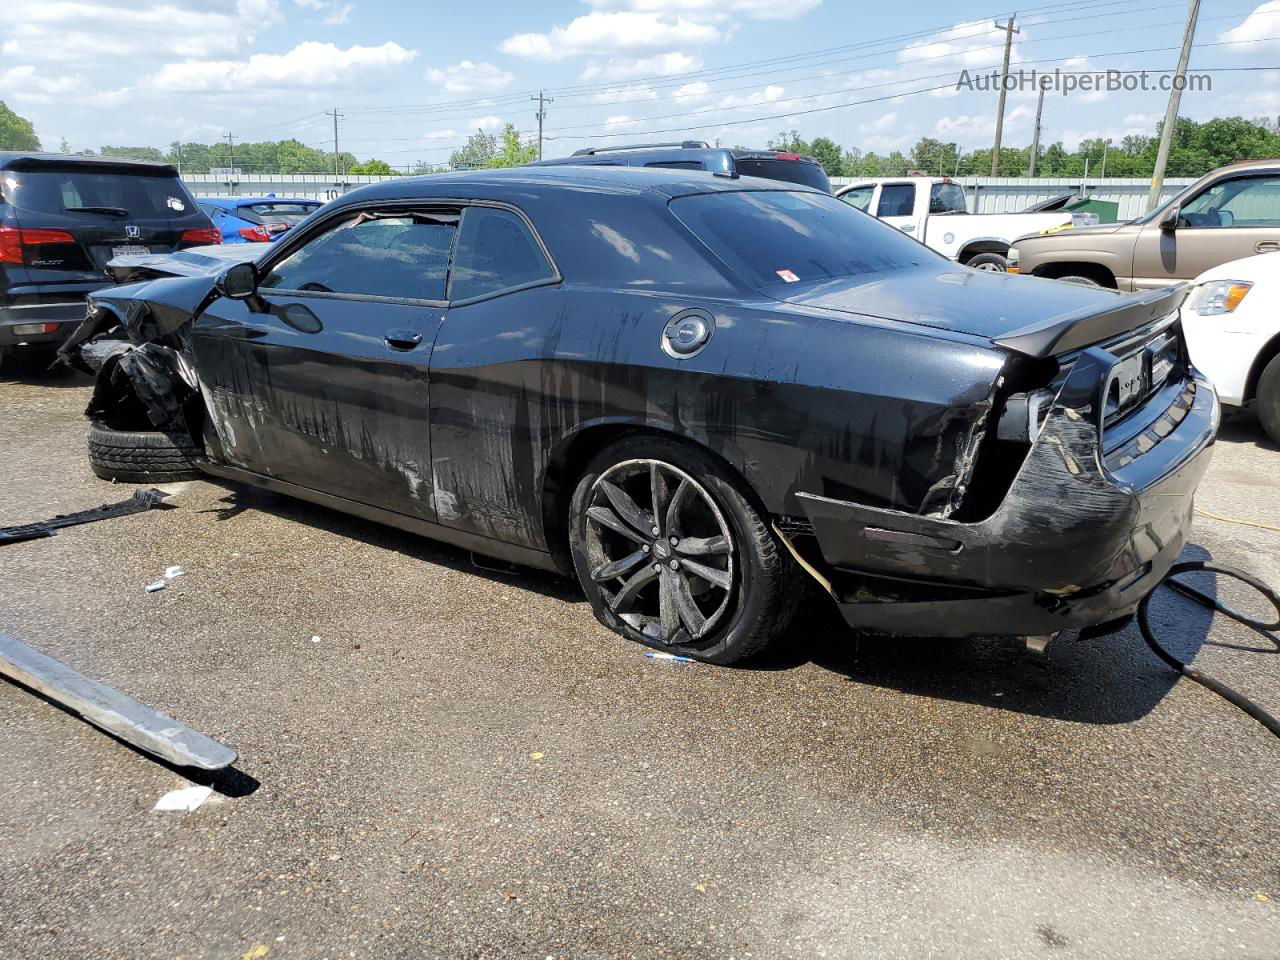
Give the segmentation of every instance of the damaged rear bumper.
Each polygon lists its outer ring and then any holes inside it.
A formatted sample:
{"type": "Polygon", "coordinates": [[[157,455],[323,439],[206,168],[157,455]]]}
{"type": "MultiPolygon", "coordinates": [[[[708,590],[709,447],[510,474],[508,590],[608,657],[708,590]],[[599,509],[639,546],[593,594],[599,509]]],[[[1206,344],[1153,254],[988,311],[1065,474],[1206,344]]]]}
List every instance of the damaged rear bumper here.
{"type": "Polygon", "coordinates": [[[1102,413],[1115,358],[1100,348],[1082,351],[1002,504],[986,520],[970,523],[902,513],[806,493],[798,494],[824,559],[833,593],[846,620],[853,626],[890,634],[944,636],[987,634],[1039,634],[1094,625],[1127,616],[1163,577],[1180,553],[1190,526],[1194,492],[1208,465],[1219,419],[1219,403],[1210,382],[1190,367],[1117,425],[1104,429],[1102,413]]]}

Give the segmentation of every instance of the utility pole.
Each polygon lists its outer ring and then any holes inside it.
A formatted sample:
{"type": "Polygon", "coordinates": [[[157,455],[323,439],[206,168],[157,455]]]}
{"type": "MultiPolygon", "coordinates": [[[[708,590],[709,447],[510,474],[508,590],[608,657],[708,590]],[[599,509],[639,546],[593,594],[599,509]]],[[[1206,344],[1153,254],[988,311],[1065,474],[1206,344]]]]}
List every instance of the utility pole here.
{"type": "Polygon", "coordinates": [[[233,171],[228,177],[234,177],[235,162],[234,149],[234,138],[232,134],[228,133],[225,137],[229,143],[230,153],[230,157],[229,168],[233,171]]]}
{"type": "Polygon", "coordinates": [[[340,181],[342,174],[340,167],[340,155],[339,150],[338,127],[339,120],[343,118],[344,115],[340,113],[336,105],[332,112],[325,112],[325,115],[333,117],[333,136],[334,168],[335,180],[340,181]]]}
{"type": "Polygon", "coordinates": [[[1104,150],[1100,178],[1105,180],[1107,156],[1109,149],[1110,139],[1104,140],[1104,150]]]}
{"type": "Polygon", "coordinates": [[[1044,86],[1040,85],[1034,126],[1033,139],[1030,156],[1028,177],[1032,178],[1036,176],[1037,161],[1041,131],[1041,121],[1044,98],[1044,86]]]}
{"type": "Polygon", "coordinates": [[[1182,89],[1185,84],[1185,76],[1197,23],[1200,0],[1191,0],[1178,65],[1164,119],[1160,141],[1147,204],[1147,212],[1154,210],[1159,204],[1168,157],[1179,108],[1182,89]]]}
{"type": "Polygon", "coordinates": [[[1015,33],[1021,32],[1013,26],[1017,13],[1013,13],[1005,24],[993,21],[994,29],[1003,29],[1006,35],[1001,76],[995,132],[994,147],[992,156],[991,173],[992,178],[998,176],[1003,120],[1006,96],[1006,88],[1011,52],[1012,38],[1015,33]]]}
{"type": "Polygon", "coordinates": [[[540,90],[538,96],[530,96],[530,100],[538,102],[539,108],[536,116],[538,124],[538,158],[540,161],[543,157],[543,123],[546,116],[546,105],[555,101],[551,98],[545,97],[543,91],[540,90]]]}

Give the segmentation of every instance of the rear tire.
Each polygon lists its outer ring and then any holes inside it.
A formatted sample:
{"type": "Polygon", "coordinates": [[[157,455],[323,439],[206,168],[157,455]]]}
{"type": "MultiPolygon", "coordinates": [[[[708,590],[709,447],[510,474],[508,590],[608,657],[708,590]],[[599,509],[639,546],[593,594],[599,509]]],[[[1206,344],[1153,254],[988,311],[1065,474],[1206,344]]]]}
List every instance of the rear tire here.
{"type": "Polygon", "coordinates": [[[986,272],[1008,272],[1009,263],[1005,256],[994,252],[978,253],[966,261],[966,265],[972,268],[986,272]]]}
{"type": "Polygon", "coordinates": [[[90,422],[87,439],[88,458],[92,471],[100,478],[116,481],[138,483],[169,482],[196,479],[202,476],[197,464],[204,459],[202,450],[187,434],[176,432],[115,430],[96,420],[90,422]]]}
{"type": "Polygon", "coordinates": [[[731,664],[758,654],[788,626],[796,605],[795,565],[751,500],[739,488],[740,482],[706,452],[689,443],[646,436],[623,439],[606,447],[592,459],[574,491],[569,518],[569,544],[576,574],[600,622],[630,640],[668,652],[716,664],[731,664]],[[613,508],[620,493],[625,498],[624,509],[613,508]],[[608,564],[619,572],[601,577],[608,564]],[[629,514],[639,522],[629,523],[622,518],[629,514]]]}
{"type": "Polygon", "coordinates": [[[1273,442],[1280,445],[1280,355],[1271,359],[1260,376],[1256,392],[1256,412],[1265,431],[1273,442]]]}

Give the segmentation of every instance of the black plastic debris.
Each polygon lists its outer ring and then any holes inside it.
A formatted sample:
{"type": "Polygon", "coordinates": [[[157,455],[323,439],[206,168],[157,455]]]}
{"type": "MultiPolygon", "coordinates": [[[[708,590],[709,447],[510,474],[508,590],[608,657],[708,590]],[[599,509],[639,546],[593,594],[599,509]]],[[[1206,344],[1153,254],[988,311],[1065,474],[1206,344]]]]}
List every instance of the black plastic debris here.
{"type": "Polygon", "coordinates": [[[158,489],[138,489],[126,500],[68,514],[61,514],[47,520],[31,524],[0,528],[0,545],[8,544],[54,536],[57,529],[143,512],[162,505],[169,495],[158,489]]]}

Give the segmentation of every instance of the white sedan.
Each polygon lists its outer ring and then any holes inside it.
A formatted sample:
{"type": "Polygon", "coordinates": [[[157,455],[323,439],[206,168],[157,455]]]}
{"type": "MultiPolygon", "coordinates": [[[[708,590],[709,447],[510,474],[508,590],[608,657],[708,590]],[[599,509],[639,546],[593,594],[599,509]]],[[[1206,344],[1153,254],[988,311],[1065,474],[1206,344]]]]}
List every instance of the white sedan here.
{"type": "Polygon", "coordinates": [[[1224,405],[1242,407],[1252,403],[1266,432],[1274,442],[1280,443],[1280,251],[1227,262],[1200,274],[1182,312],[1184,334],[1193,363],[1210,378],[1224,405]]]}

